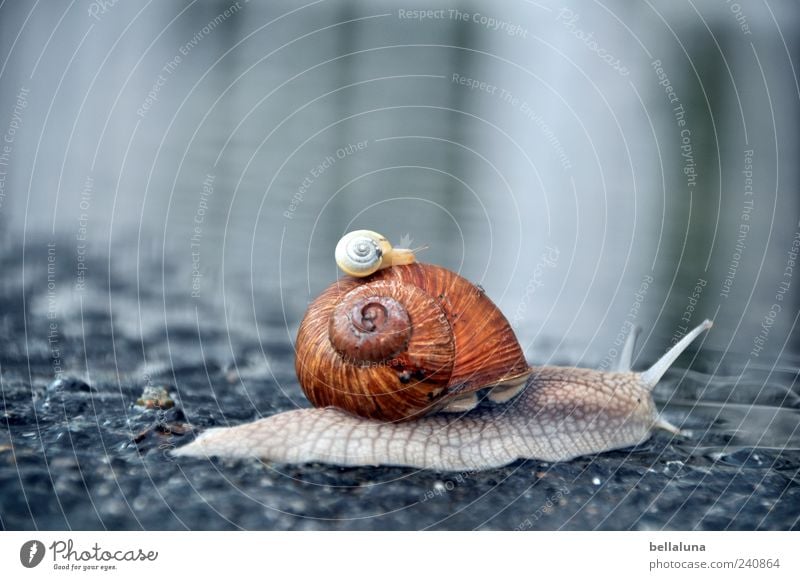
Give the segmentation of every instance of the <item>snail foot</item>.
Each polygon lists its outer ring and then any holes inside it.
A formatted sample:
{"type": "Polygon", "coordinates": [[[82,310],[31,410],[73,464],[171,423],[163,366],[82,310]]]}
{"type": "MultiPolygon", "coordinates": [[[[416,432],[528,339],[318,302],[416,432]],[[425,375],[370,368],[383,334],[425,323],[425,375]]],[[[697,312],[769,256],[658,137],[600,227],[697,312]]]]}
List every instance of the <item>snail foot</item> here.
{"type": "Polygon", "coordinates": [[[449,413],[463,413],[474,409],[478,404],[479,400],[476,392],[473,392],[466,395],[452,399],[439,411],[449,413]]]}
{"type": "Polygon", "coordinates": [[[509,401],[521,392],[526,387],[529,374],[527,374],[513,381],[508,382],[490,389],[487,395],[490,401],[500,404],[509,401]]]}

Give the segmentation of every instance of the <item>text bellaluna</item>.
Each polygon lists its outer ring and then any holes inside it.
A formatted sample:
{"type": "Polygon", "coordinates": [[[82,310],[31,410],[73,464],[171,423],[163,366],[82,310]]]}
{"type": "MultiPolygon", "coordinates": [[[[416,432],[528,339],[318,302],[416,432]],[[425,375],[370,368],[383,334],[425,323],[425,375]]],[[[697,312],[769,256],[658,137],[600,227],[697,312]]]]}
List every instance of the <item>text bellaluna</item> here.
{"type": "Polygon", "coordinates": [[[675,543],[665,542],[658,544],[651,542],[649,542],[650,551],[682,552],[706,551],[705,545],[701,544],[686,544],[682,542],[675,543]]]}

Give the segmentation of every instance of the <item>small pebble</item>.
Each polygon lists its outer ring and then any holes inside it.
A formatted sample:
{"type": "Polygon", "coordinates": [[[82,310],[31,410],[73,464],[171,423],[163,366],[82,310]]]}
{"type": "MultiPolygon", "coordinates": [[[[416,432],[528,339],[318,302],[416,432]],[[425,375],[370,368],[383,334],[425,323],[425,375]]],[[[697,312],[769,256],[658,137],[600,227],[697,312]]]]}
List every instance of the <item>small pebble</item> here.
{"type": "Polygon", "coordinates": [[[173,407],[175,403],[171,398],[166,388],[162,386],[153,386],[149,385],[144,388],[140,398],[136,401],[136,405],[149,409],[168,409],[173,407]]]}
{"type": "Polygon", "coordinates": [[[87,383],[80,379],[72,377],[61,377],[56,379],[47,386],[48,393],[75,392],[91,392],[96,391],[87,383]]]}

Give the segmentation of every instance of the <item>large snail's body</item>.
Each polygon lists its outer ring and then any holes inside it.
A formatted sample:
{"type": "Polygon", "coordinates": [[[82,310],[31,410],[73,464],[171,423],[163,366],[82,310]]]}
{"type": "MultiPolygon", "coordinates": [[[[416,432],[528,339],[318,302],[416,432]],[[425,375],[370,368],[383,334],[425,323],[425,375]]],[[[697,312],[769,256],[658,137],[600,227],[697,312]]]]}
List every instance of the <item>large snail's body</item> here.
{"type": "Polygon", "coordinates": [[[202,456],[256,457],[285,462],[323,462],[344,465],[402,465],[443,470],[484,469],[501,466],[520,458],[559,461],[641,443],[658,427],[677,433],[677,429],[659,417],[650,392],[670,365],[701,332],[712,325],[708,320],[689,333],[654,365],[642,374],[630,371],[635,332],[629,336],[615,372],[556,367],[528,367],[507,320],[480,290],[449,270],[415,263],[407,251],[393,251],[383,237],[348,240],[359,262],[349,273],[366,278],[346,278],[329,287],[311,306],[298,334],[297,372],[304,390],[316,408],[290,411],[237,427],[209,430],[191,444],[176,450],[175,455],[202,456]],[[475,393],[487,386],[492,404],[479,405],[475,393]],[[370,253],[381,265],[366,268],[359,261],[370,253]],[[452,414],[438,411],[469,411],[452,414]]]}
{"type": "Polygon", "coordinates": [[[342,465],[401,465],[447,471],[488,469],[502,466],[521,458],[533,458],[548,461],[565,461],[579,456],[638,444],[648,438],[659,421],[650,393],[633,379],[635,373],[612,373],[581,369],[540,367],[530,376],[528,387],[512,401],[498,405],[483,405],[464,415],[438,413],[407,422],[390,423],[360,418],[333,408],[293,410],[237,427],[209,430],[193,443],[176,451],[180,455],[242,457],[258,457],[280,462],[321,462],[342,465]]]}

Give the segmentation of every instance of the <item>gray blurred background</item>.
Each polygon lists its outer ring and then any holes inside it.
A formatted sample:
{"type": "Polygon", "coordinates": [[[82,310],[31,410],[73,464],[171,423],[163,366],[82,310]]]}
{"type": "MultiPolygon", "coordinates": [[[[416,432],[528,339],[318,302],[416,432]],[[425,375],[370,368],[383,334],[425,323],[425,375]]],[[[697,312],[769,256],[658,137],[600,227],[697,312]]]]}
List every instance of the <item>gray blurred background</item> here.
{"type": "Polygon", "coordinates": [[[78,308],[114,311],[115,323],[146,340],[154,329],[182,319],[188,328],[225,329],[289,347],[307,302],[338,275],[332,257],[334,243],[345,231],[365,227],[424,250],[421,259],[446,266],[481,284],[511,319],[532,361],[606,366],[628,322],[644,327],[645,348],[654,356],[705,316],[717,322],[705,345],[711,374],[724,359],[767,368],[796,351],[799,274],[790,252],[800,229],[798,185],[798,10],[796,1],[592,2],[453,2],[421,17],[422,4],[365,1],[271,2],[110,2],[4,3],[0,8],[0,163],[0,239],[19,259],[19,269],[3,276],[23,279],[33,304],[67,318],[78,308]],[[47,302],[45,247],[51,243],[61,268],[51,302],[47,302]],[[118,286],[162,297],[146,304],[115,298],[118,286]],[[84,254],[100,260],[106,271],[81,266],[84,254]]]}
{"type": "Polygon", "coordinates": [[[800,230],[798,167],[800,12],[796,1],[473,1],[431,6],[380,1],[257,2],[90,0],[50,2],[0,2],[0,529],[752,529],[796,529],[800,520],[800,418],[798,309],[800,230]],[[450,267],[482,286],[509,317],[531,362],[610,368],[633,324],[645,329],[634,367],[643,368],[706,316],[716,324],[666,375],[653,394],[663,417],[687,430],[685,438],[661,433],[632,449],[553,464],[527,460],[455,480],[433,471],[195,460],[175,462],[166,452],[205,428],[240,423],[308,404],[294,374],[294,338],[307,303],[338,277],[332,250],[341,234],[356,228],[371,228],[421,252],[420,259],[450,267]],[[163,387],[174,406],[167,410],[145,408],[147,387],[163,387]],[[551,513],[526,523],[558,491],[560,500],[551,513]],[[430,490],[453,490],[429,501],[430,490]]]}

